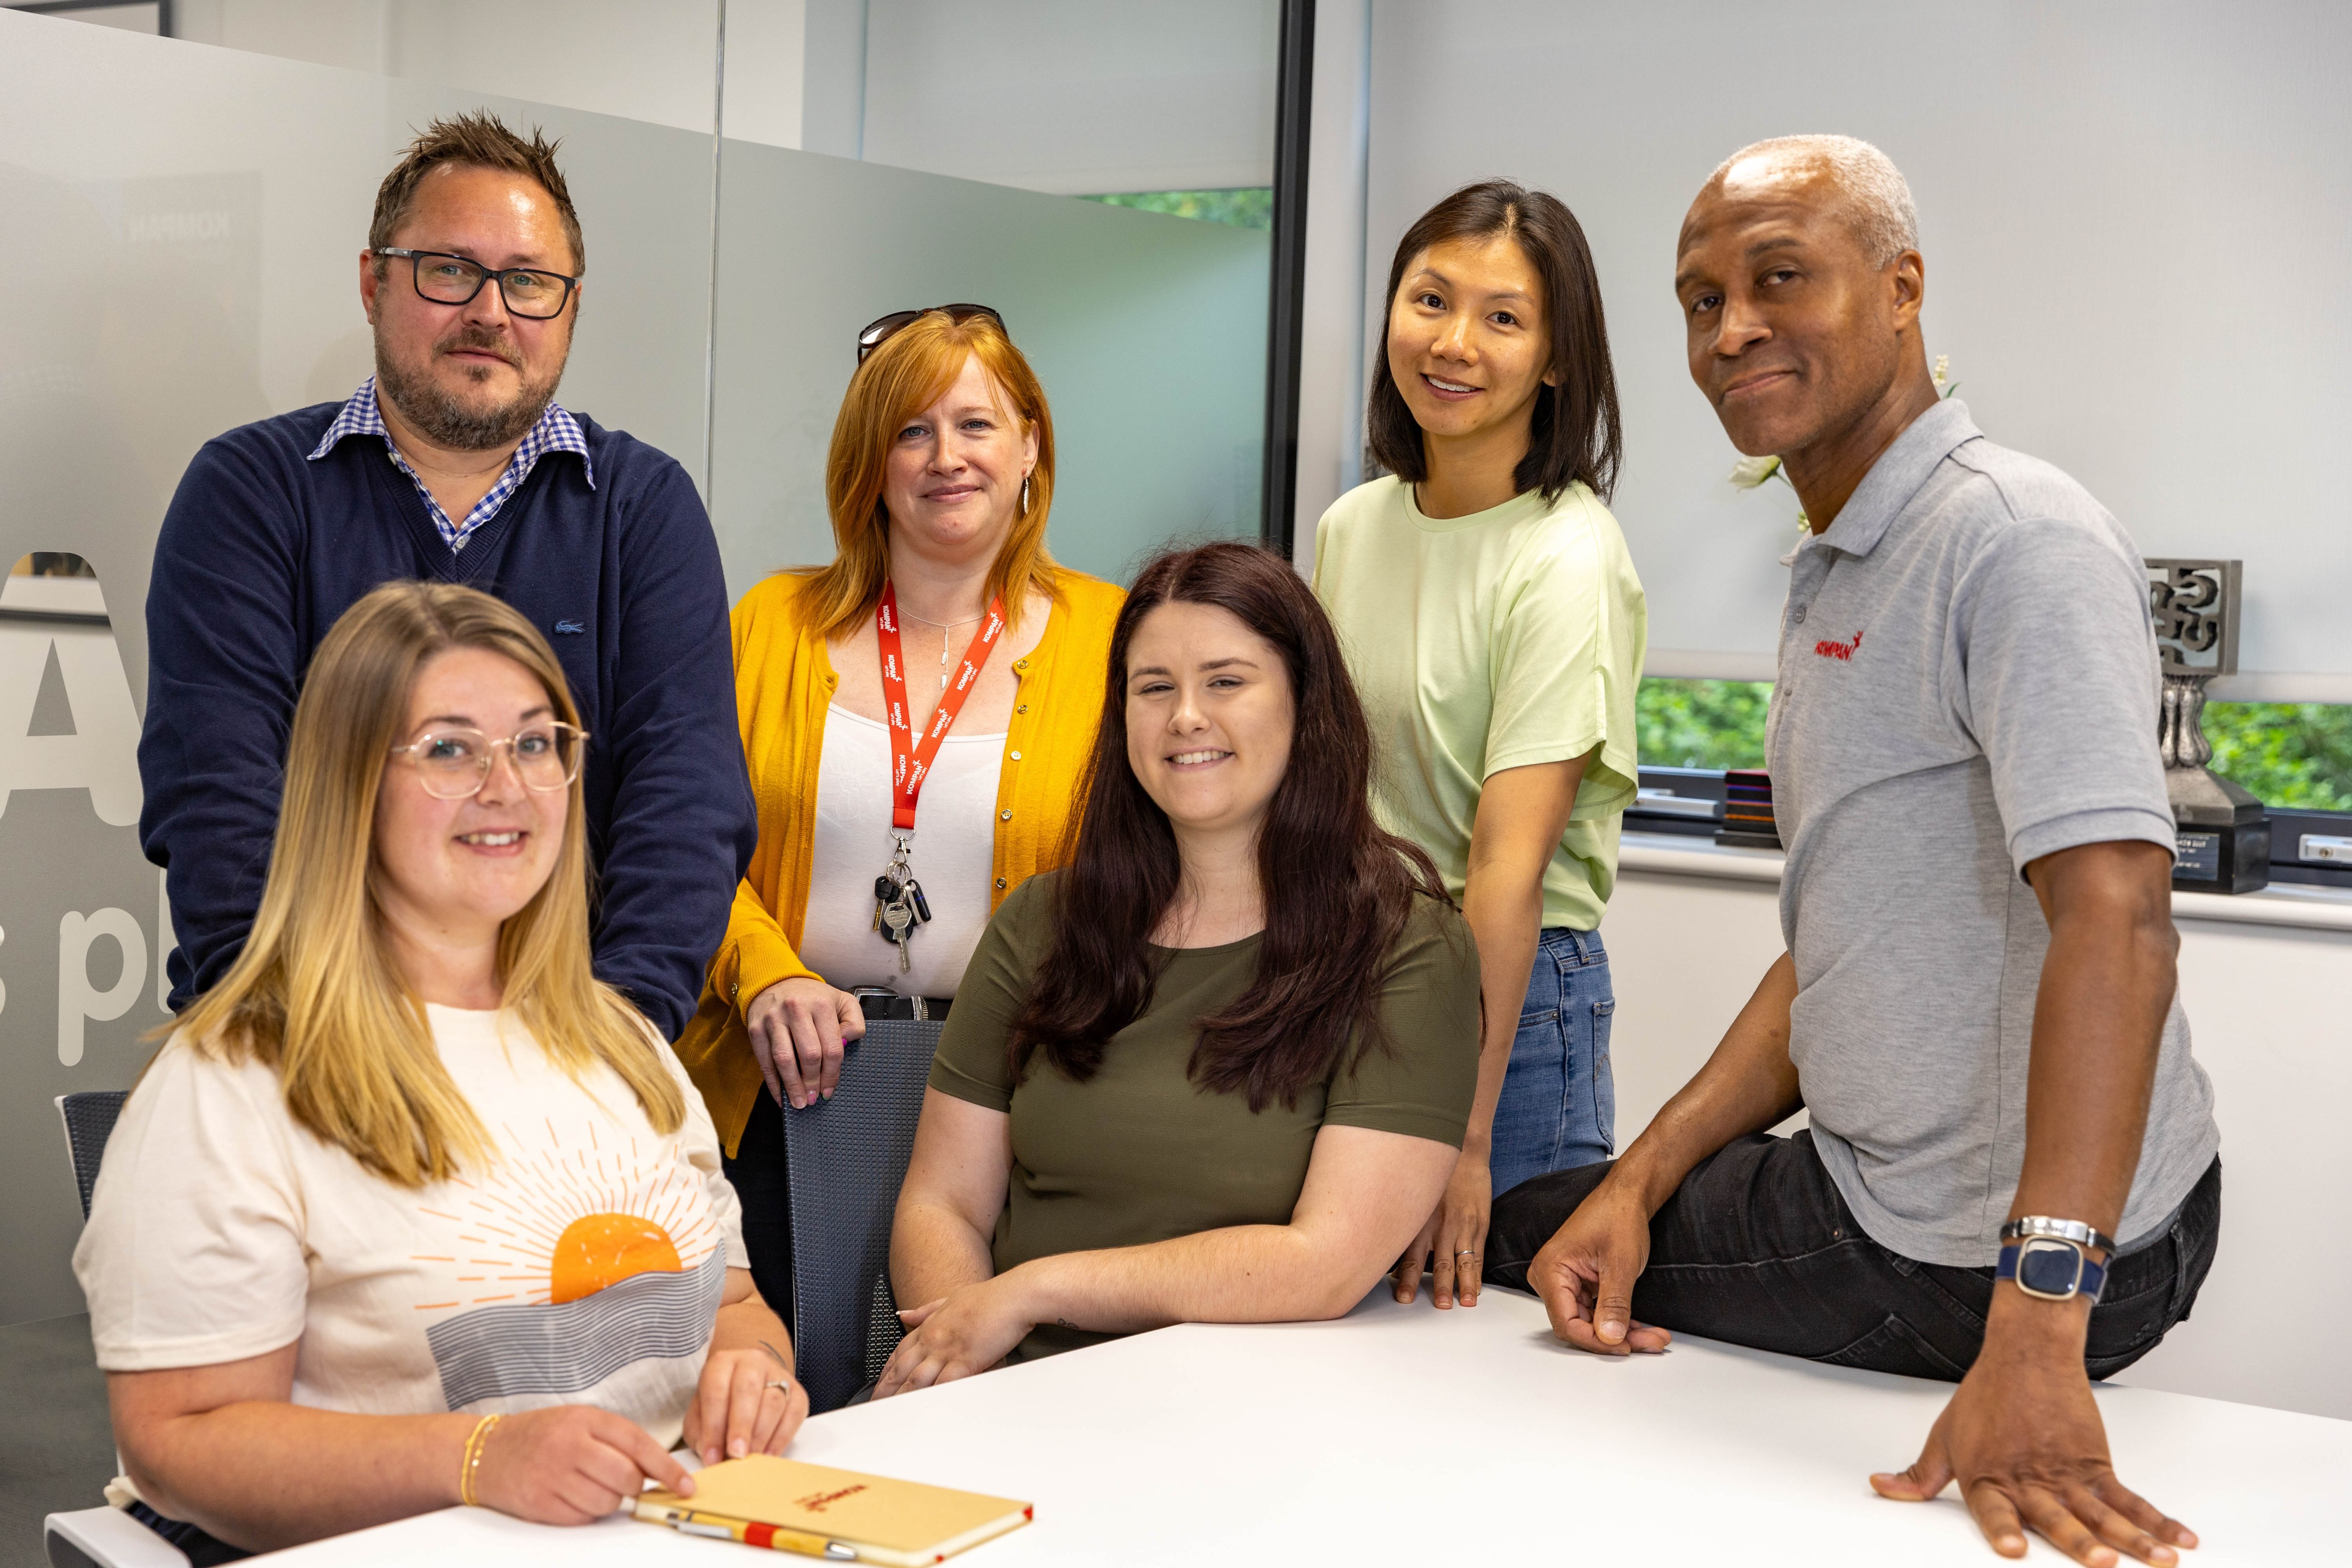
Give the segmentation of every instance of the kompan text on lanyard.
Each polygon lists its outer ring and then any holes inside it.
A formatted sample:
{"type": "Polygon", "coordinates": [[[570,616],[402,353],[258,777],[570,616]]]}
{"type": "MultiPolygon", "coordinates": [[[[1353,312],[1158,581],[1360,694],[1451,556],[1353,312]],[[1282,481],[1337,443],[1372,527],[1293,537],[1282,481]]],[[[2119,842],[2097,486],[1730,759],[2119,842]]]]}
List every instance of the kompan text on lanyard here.
{"type": "Polygon", "coordinates": [[[898,946],[900,973],[911,970],[907,941],[913,928],[931,918],[927,900],[910,868],[910,850],[920,792],[943,741],[955,721],[1005,623],[1002,596],[993,597],[952,681],[948,685],[919,745],[913,742],[895,587],[886,582],[877,611],[877,636],[893,767],[893,858],[877,881],[875,928],[898,946]]]}

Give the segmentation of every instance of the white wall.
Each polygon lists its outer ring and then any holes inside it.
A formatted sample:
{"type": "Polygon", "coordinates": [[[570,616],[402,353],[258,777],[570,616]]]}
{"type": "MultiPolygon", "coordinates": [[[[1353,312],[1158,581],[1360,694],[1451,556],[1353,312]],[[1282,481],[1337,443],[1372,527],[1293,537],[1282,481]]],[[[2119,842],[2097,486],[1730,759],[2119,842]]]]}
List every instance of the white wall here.
{"type": "Polygon", "coordinates": [[[1104,5],[1097,0],[868,0],[862,155],[866,160],[1058,194],[1262,186],[1271,183],[1279,0],[1187,0],[1182,5],[1104,5]]]}
{"type": "Polygon", "coordinates": [[[794,149],[803,146],[803,100],[807,7],[803,0],[724,0],[725,85],[722,108],[724,134],[731,138],[794,149]]]}
{"type": "MultiPolygon", "coordinates": [[[[1616,508],[1650,593],[1654,664],[1682,674],[1754,675],[1771,647],[1795,504],[1784,489],[1737,494],[1723,480],[1736,455],[1687,377],[1670,280],[1675,231],[1687,203],[1717,161],[1751,139],[1804,130],[1845,132],[1877,141],[1909,175],[1922,216],[1929,351],[1950,354],[1967,401],[1990,437],[2065,467],[2110,506],[2149,555],[2242,555],[2248,614],[2242,665],[2273,676],[2228,694],[2352,700],[2352,619],[2342,609],[2352,558],[2340,454],[2352,413],[2352,317],[2325,305],[2352,273],[2351,7],[2319,1],[1992,0],[1962,12],[1922,0],[1805,0],[1764,11],[1696,0],[1628,5],[1553,0],[1375,0],[1367,274],[1377,295],[1396,236],[1433,201],[1465,181],[1504,174],[1558,193],[1585,224],[1603,284],[1627,421],[1627,468],[1616,508]],[[1724,650],[1727,658],[1676,662],[1675,651],[1724,650]]],[[[1308,373],[1348,374],[1337,360],[1308,373]]]]}
{"type": "Polygon", "coordinates": [[[1093,0],[577,0],[557,6],[537,0],[179,0],[176,35],[190,41],[703,131],[713,128],[721,22],[725,35],[724,133],[732,138],[1059,194],[1259,186],[1271,183],[1279,0],[1189,0],[1183,6],[1103,5],[1093,0]]]}
{"type": "MultiPolygon", "coordinates": [[[[2352,1101],[2352,1036],[2341,999],[2352,994],[2352,931],[2287,929],[2182,919],[2179,980],[2198,1058],[2215,1084],[2226,1194],[2219,1254],[2191,1317],[2118,1382],[2352,1419],[2352,1344],[2342,1330],[2342,1303],[2352,1297],[2352,1223],[2343,1201],[2352,1191],[2352,1151],[2342,1135],[2343,1109],[2352,1101]]],[[[1777,884],[1629,871],[1620,880],[1603,928],[1618,1003],[1612,1041],[1621,1149],[1700,1066],[1780,951],[1777,884]]]]}
{"type": "MultiPolygon", "coordinates": [[[[177,0],[174,33],[184,40],[608,114],[705,132],[712,130],[720,0],[177,0]]],[[[780,8],[774,0],[731,0],[757,13],[780,8]]]]}

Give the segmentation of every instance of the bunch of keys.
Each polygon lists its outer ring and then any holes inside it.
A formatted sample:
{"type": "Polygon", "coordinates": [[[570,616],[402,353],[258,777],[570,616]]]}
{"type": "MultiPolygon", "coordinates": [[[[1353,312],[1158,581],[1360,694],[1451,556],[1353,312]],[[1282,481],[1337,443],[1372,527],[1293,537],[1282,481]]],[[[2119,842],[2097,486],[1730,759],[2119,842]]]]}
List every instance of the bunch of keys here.
{"type": "Polygon", "coordinates": [[[898,945],[900,973],[911,970],[906,939],[914,928],[932,918],[927,900],[910,868],[908,840],[900,836],[890,866],[876,879],[875,892],[877,903],[873,928],[898,945]]]}

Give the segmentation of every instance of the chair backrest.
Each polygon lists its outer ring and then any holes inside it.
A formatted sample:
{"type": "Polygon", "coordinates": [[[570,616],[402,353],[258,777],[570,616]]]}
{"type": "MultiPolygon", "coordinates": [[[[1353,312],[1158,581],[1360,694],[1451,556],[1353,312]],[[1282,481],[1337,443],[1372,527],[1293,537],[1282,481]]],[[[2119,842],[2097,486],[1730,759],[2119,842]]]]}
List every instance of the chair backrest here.
{"type": "Polygon", "coordinates": [[[795,1360],[815,1413],[840,1407],[880,1370],[899,1337],[887,1280],[887,1251],[895,1205],[907,1168],[941,1024],[936,1021],[874,1020],[845,1053],[835,1098],[798,1110],[782,1110],[763,1094],[754,1114],[782,1114],[790,1179],[795,1360]]]}
{"type": "Polygon", "coordinates": [[[94,1188],[104,1152],[129,1091],[84,1091],[56,1097],[55,1103],[61,1114],[84,1219],[89,1218],[94,1188]]]}

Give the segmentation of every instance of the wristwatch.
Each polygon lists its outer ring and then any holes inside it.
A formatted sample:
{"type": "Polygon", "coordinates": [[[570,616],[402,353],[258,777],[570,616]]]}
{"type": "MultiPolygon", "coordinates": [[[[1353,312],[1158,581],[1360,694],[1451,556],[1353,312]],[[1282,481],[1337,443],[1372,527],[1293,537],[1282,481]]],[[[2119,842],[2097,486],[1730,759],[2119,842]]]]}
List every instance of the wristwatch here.
{"type": "Polygon", "coordinates": [[[2112,1257],[2116,1245],[2114,1239],[2084,1222],[2044,1216],[2025,1216],[2005,1223],[2000,1233],[2002,1245],[1995,1279],[2012,1280],[2023,1293],[2044,1300],[2065,1300],[2081,1294],[2096,1305],[2105,1282],[2106,1267],[2088,1258],[2088,1249],[2098,1248],[2112,1257]]]}

